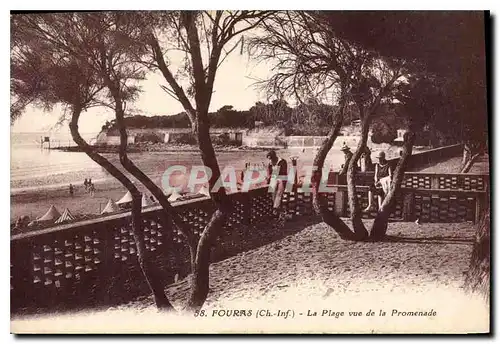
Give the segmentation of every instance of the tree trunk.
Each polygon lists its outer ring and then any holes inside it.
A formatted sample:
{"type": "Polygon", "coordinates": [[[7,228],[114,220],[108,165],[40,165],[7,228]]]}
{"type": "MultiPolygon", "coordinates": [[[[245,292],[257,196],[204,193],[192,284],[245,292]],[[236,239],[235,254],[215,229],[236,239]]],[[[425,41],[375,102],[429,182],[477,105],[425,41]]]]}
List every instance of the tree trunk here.
{"type": "MultiPolygon", "coordinates": [[[[124,168],[141,182],[158,200],[162,206],[164,215],[162,221],[165,228],[169,228],[173,223],[181,232],[185,236],[190,252],[191,269],[194,270],[194,265],[195,257],[193,254],[197,243],[193,232],[186,227],[182,220],[170,204],[167,198],[159,187],[141,170],[128,158],[127,149],[128,136],[124,122],[124,110],[119,87],[110,79],[108,75],[104,75],[107,86],[115,102],[115,115],[120,137],[119,155],[120,161],[124,168]]],[[[169,311],[175,310],[165,294],[164,285],[161,281],[162,272],[157,266],[145,263],[144,265],[151,277],[150,283],[157,307],[162,310],[169,311]]],[[[139,200],[139,209],[141,209],[141,200],[139,200]]],[[[147,263],[150,260],[142,260],[147,263]]]]}
{"type": "Polygon", "coordinates": [[[361,127],[361,138],[353,155],[349,162],[347,173],[347,185],[348,201],[350,208],[351,214],[350,216],[355,234],[359,241],[368,238],[368,232],[363,223],[361,216],[362,213],[360,209],[356,193],[356,184],[357,164],[362,154],[366,149],[366,147],[371,119],[371,114],[363,115],[362,109],[360,109],[360,117],[362,118],[361,127]]]}
{"type": "Polygon", "coordinates": [[[213,189],[221,175],[220,169],[213,146],[209,132],[208,114],[208,110],[203,113],[198,113],[198,128],[197,139],[202,161],[205,167],[209,168],[211,172],[211,175],[208,182],[212,199],[219,208],[220,205],[229,206],[225,187],[220,187],[215,193],[213,189]]]}
{"type": "Polygon", "coordinates": [[[465,285],[468,290],[481,294],[488,302],[490,298],[490,262],[491,256],[490,249],[491,245],[490,230],[490,216],[489,191],[486,189],[486,205],[479,222],[477,225],[475,240],[472,253],[469,269],[466,276],[465,285]]]}
{"type": "MultiPolygon", "coordinates": [[[[145,249],[142,216],[142,196],[136,186],[130,182],[130,184],[125,185],[131,193],[133,198],[132,205],[132,213],[134,228],[134,237],[137,247],[140,266],[143,270],[147,279],[153,294],[157,308],[161,310],[168,311],[174,310],[173,306],[168,299],[164,291],[165,286],[162,281],[162,273],[155,264],[151,264],[151,253],[145,249]]],[[[122,125],[120,129],[120,138],[119,155],[121,164],[128,170],[132,164],[128,159],[126,152],[127,148],[127,134],[122,125]]]]}
{"type": "Polygon", "coordinates": [[[466,163],[460,172],[461,173],[468,173],[481,154],[479,153],[477,153],[470,157],[470,158],[466,163]]]}
{"type": "Polygon", "coordinates": [[[137,247],[139,265],[147,282],[155,297],[155,301],[159,309],[172,309],[173,307],[165,296],[162,283],[158,281],[158,277],[151,270],[149,257],[145,249],[144,239],[142,231],[143,227],[141,211],[141,196],[139,192],[132,182],[119,170],[105,158],[93,150],[81,136],[78,130],[78,125],[79,117],[82,111],[81,107],[74,106],[71,121],[69,125],[71,134],[74,141],[91,159],[102,167],[115,178],[131,192],[133,198],[132,207],[132,228],[133,234],[137,247]],[[161,286],[161,292],[159,289],[161,286]]]}
{"type": "Polygon", "coordinates": [[[464,145],[462,164],[460,168],[460,173],[468,173],[477,159],[481,154],[483,149],[482,145],[480,143],[476,142],[467,141],[464,145]]]}
{"type": "Polygon", "coordinates": [[[314,173],[312,179],[312,198],[313,208],[316,214],[320,215],[323,221],[337,232],[342,239],[347,240],[358,240],[358,238],[355,234],[339,216],[333,211],[329,210],[327,206],[321,198],[319,191],[319,185],[321,180],[322,174],[321,170],[314,173]]]}
{"type": "Polygon", "coordinates": [[[226,190],[222,187],[215,191],[213,189],[221,175],[220,169],[211,140],[209,133],[208,112],[209,111],[198,113],[198,133],[197,138],[202,160],[205,166],[209,168],[212,172],[209,182],[210,195],[212,200],[216,205],[216,209],[202,233],[198,242],[194,267],[191,279],[191,293],[186,308],[187,310],[194,311],[199,310],[203,305],[208,295],[209,289],[209,269],[211,261],[211,249],[232,209],[226,190]]]}
{"type": "Polygon", "coordinates": [[[393,174],[390,188],[388,193],[385,197],[375,219],[370,232],[370,237],[375,240],[380,240],[385,237],[387,230],[389,217],[395,202],[397,193],[399,193],[404,176],[408,159],[411,155],[415,137],[415,133],[408,131],[410,132],[405,133],[403,150],[402,155],[398,162],[393,174]]]}
{"type": "Polygon", "coordinates": [[[462,159],[461,165],[459,169],[459,172],[461,172],[464,168],[470,159],[472,154],[467,142],[464,144],[462,159]]]}
{"type": "Polygon", "coordinates": [[[342,104],[334,119],[332,127],[328,134],[328,136],[322,143],[313,161],[313,175],[311,179],[312,189],[312,199],[314,212],[321,216],[323,221],[337,232],[342,239],[349,240],[355,240],[355,235],[345,223],[334,211],[330,211],[327,206],[323,201],[319,193],[319,188],[323,173],[324,163],[328,154],[332,147],[338,135],[343,122],[345,107],[342,104]]]}
{"type": "Polygon", "coordinates": [[[154,298],[156,306],[159,310],[166,311],[174,311],[175,309],[168,299],[165,293],[165,286],[162,272],[158,268],[156,264],[152,262],[152,253],[146,249],[144,239],[144,224],[142,218],[142,200],[141,193],[136,189],[133,191],[129,189],[132,194],[132,207],[131,211],[132,215],[132,225],[134,241],[135,241],[138,255],[138,261],[142,271],[145,276],[154,298]]]}
{"type": "Polygon", "coordinates": [[[341,170],[339,173],[339,175],[346,175],[349,165],[349,164],[352,159],[352,153],[349,153],[349,155],[346,154],[345,157],[345,161],[341,170]]]}
{"type": "MultiPolygon", "coordinates": [[[[209,277],[210,255],[212,246],[230,213],[232,207],[226,193],[225,188],[221,188],[216,192],[212,192],[215,185],[221,174],[209,132],[208,111],[211,93],[207,95],[207,90],[211,90],[213,85],[206,84],[203,77],[204,71],[200,71],[201,57],[195,54],[193,65],[199,71],[195,73],[196,111],[193,107],[169,70],[164,60],[157,40],[153,38],[152,45],[155,58],[163,75],[172,88],[187,113],[192,125],[192,132],[196,135],[203,164],[212,171],[209,181],[210,197],[216,206],[216,210],[202,233],[195,251],[194,246],[190,248],[192,259],[191,293],[186,308],[190,310],[196,310],[201,308],[205,301],[209,290],[209,277]]],[[[196,28],[193,24],[191,15],[187,15],[185,19],[190,40],[196,41],[190,49],[195,50],[200,49],[194,36],[196,28]]]]}
{"type": "Polygon", "coordinates": [[[367,146],[365,153],[364,151],[362,155],[363,163],[363,168],[361,168],[361,171],[364,172],[372,171],[373,169],[373,163],[371,159],[371,152],[369,148],[367,146]]]}
{"type": "MultiPolygon", "coordinates": [[[[195,252],[195,248],[197,244],[197,239],[194,235],[193,231],[189,228],[186,225],[171,205],[168,199],[159,186],[155,184],[152,180],[129,159],[127,152],[127,144],[123,145],[120,145],[120,160],[125,169],[141,182],[147,189],[159,202],[163,209],[165,220],[163,224],[165,228],[169,228],[172,224],[179,229],[184,236],[190,249],[190,253],[195,252]]],[[[122,104],[118,94],[116,94],[115,102],[116,110],[116,121],[120,134],[121,142],[127,142],[127,134],[124,122],[124,116],[122,104]]],[[[195,255],[191,255],[191,268],[194,268],[195,255]]]]}
{"type": "Polygon", "coordinates": [[[211,248],[227,218],[227,211],[217,209],[212,216],[209,222],[202,233],[198,243],[196,255],[195,267],[192,274],[191,281],[191,291],[186,308],[187,310],[194,311],[199,310],[203,305],[208,295],[210,278],[209,273],[209,269],[211,262],[211,248]]]}
{"type": "Polygon", "coordinates": [[[216,71],[218,66],[219,54],[223,45],[213,45],[208,67],[208,73],[205,73],[196,23],[197,13],[193,11],[181,11],[181,24],[186,30],[188,45],[188,54],[191,58],[192,74],[194,81],[196,112],[182,90],[166,66],[161,53],[157,40],[152,41],[154,55],[162,72],[190,117],[193,127],[196,131],[198,144],[204,165],[212,171],[209,179],[210,197],[217,207],[209,222],[203,231],[198,242],[192,277],[191,293],[186,309],[195,310],[200,309],[205,302],[209,289],[209,272],[211,248],[231,211],[231,205],[225,189],[221,187],[215,191],[213,189],[219,179],[221,174],[209,132],[210,127],[208,118],[208,114],[216,71]],[[197,118],[192,118],[195,113],[197,118]]]}

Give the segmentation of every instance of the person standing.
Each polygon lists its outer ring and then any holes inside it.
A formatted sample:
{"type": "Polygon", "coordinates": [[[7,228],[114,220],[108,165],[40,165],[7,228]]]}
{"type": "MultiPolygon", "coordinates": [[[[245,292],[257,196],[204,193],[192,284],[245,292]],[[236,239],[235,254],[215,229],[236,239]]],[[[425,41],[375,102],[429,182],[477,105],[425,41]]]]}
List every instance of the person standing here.
{"type": "Polygon", "coordinates": [[[360,162],[360,168],[361,172],[365,172],[370,171],[372,170],[373,164],[371,158],[371,151],[369,147],[366,147],[362,154],[362,156],[360,162]]]}
{"type": "Polygon", "coordinates": [[[381,206],[384,198],[387,194],[389,190],[392,179],[392,170],[388,160],[386,158],[385,152],[381,151],[378,155],[378,163],[375,164],[374,183],[370,187],[368,194],[368,205],[365,211],[369,211],[372,207],[372,203],[373,195],[377,195],[379,210],[381,206]]]}
{"type": "Polygon", "coordinates": [[[266,157],[270,160],[267,169],[268,175],[266,181],[269,185],[273,177],[277,178],[276,179],[276,184],[273,190],[272,196],[273,206],[273,211],[274,215],[278,217],[279,224],[282,225],[284,224],[286,217],[286,210],[282,206],[282,199],[286,188],[288,175],[288,168],[286,160],[279,158],[274,150],[272,150],[267,153],[266,157]]]}
{"type": "Polygon", "coordinates": [[[341,150],[344,154],[344,164],[341,165],[341,169],[339,173],[341,175],[345,175],[347,172],[348,166],[350,161],[353,156],[353,154],[348,146],[344,144],[341,150]]]}
{"type": "Polygon", "coordinates": [[[69,192],[71,197],[75,196],[74,195],[74,188],[72,184],[70,182],[69,187],[69,192]]]}

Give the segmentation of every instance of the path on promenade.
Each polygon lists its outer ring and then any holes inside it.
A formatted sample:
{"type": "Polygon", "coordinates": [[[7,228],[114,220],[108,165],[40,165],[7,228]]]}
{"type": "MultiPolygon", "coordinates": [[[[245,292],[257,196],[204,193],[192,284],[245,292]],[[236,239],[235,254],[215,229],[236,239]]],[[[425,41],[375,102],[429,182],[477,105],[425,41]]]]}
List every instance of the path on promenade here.
{"type": "MultiPolygon", "coordinates": [[[[211,275],[210,292],[204,308],[209,310],[251,307],[261,304],[269,308],[275,307],[318,308],[352,309],[379,308],[383,304],[412,309],[412,307],[437,307],[443,312],[460,312],[459,307],[470,307],[471,303],[460,304],[460,299],[471,300],[464,292],[462,286],[472,250],[474,227],[471,223],[419,225],[399,222],[390,224],[388,235],[397,237],[396,242],[349,242],[342,240],[324,223],[312,225],[295,234],[278,241],[213,264],[210,269],[211,275]]],[[[187,296],[188,284],[185,280],[171,286],[168,290],[172,300],[179,305],[187,296]]],[[[155,310],[151,298],[146,298],[124,306],[120,309],[155,310]]],[[[372,221],[365,221],[369,226],[372,221]]]]}
{"type": "MultiPolygon", "coordinates": [[[[458,173],[461,164],[462,158],[461,156],[457,157],[454,157],[438,163],[420,169],[416,169],[415,172],[430,172],[453,173],[458,173]]],[[[489,174],[489,155],[483,155],[476,161],[469,172],[471,174],[489,174]]]]}

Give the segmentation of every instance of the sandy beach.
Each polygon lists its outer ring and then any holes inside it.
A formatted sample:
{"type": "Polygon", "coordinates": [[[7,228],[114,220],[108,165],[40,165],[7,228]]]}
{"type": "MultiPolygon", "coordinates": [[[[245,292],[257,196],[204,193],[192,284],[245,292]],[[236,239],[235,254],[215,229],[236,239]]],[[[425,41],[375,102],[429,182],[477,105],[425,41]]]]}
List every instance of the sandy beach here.
{"type": "MultiPolygon", "coordinates": [[[[83,170],[16,181],[11,181],[11,221],[25,215],[36,218],[44,214],[52,203],[61,211],[66,207],[74,214],[98,214],[110,198],[117,201],[125,194],[126,189],[113,178],[102,171],[87,172],[89,170],[83,170]],[[93,197],[85,193],[83,182],[85,178],[92,178],[95,185],[96,191],[93,197]],[[72,198],[69,193],[69,182],[75,186],[75,193],[72,198]]],[[[202,163],[199,152],[147,152],[143,153],[130,153],[129,157],[158,185],[162,185],[162,177],[168,167],[174,165],[179,165],[188,167],[202,163]]],[[[266,163],[265,150],[248,150],[234,151],[230,150],[217,152],[218,161],[221,169],[230,165],[237,171],[243,170],[246,162],[257,165],[266,163]]],[[[276,150],[280,156],[290,161],[290,156],[299,156],[298,164],[299,174],[303,166],[311,165],[315,150],[311,149],[276,150]]],[[[326,161],[334,168],[338,169],[343,161],[343,154],[338,151],[332,151],[326,161]]],[[[128,176],[131,175],[121,167],[117,154],[104,154],[110,161],[128,176]]],[[[138,182],[138,188],[143,192],[148,191],[138,182]]],[[[183,182],[174,175],[175,183],[183,182]]],[[[80,153],[65,153],[69,154],[82,154],[80,153]]]]}

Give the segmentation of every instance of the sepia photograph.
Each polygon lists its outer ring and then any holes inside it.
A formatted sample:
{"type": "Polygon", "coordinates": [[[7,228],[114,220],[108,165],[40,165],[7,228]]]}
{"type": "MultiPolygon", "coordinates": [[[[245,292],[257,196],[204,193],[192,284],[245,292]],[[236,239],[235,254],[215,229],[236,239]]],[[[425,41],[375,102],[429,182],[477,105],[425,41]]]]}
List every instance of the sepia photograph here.
{"type": "Polygon", "coordinates": [[[490,251],[490,192],[492,21],[490,11],[216,10],[183,10],[145,11],[10,11],[10,333],[20,334],[491,334],[490,251]]]}

